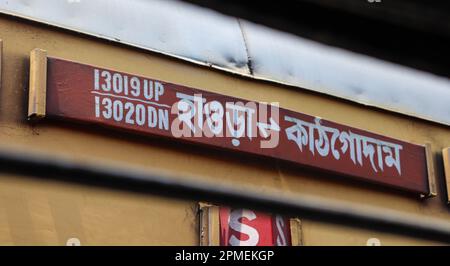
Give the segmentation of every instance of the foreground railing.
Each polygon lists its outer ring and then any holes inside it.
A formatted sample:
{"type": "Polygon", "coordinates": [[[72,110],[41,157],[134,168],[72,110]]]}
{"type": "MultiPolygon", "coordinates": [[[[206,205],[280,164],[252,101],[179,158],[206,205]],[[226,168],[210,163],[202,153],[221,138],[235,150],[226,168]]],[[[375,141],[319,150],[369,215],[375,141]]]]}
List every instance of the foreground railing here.
{"type": "Polygon", "coordinates": [[[235,207],[251,208],[257,210],[297,217],[304,219],[343,225],[365,229],[381,231],[424,239],[450,243],[450,222],[421,216],[407,214],[382,208],[375,208],[367,206],[327,200],[320,198],[308,196],[280,194],[275,191],[262,193],[248,187],[236,188],[215,183],[171,176],[155,174],[129,167],[117,167],[105,162],[89,163],[83,163],[50,155],[45,155],[0,148],[0,172],[29,176],[47,179],[54,179],[135,192],[189,200],[203,201],[235,207]]]}

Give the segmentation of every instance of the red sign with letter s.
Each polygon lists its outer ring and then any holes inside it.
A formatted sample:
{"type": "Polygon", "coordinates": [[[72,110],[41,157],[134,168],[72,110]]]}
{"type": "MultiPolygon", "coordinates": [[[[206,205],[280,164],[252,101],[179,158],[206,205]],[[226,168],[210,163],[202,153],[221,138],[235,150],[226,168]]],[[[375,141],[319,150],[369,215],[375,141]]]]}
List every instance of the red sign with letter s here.
{"type": "Polygon", "coordinates": [[[245,209],[233,209],[225,207],[221,207],[219,212],[220,220],[220,246],[291,246],[291,241],[290,224],[289,219],[279,215],[272,215],[245,209]]]}

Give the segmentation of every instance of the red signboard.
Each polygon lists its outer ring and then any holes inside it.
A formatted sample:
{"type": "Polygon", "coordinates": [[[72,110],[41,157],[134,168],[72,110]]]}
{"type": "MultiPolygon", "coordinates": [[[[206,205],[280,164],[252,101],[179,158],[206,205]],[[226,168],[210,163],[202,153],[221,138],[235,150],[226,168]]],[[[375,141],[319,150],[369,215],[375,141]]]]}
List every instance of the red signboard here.
{"type": "Polygon", "coordinates": [[[137,133],[174,138],[193,143],[202,144],[262,156],[279,159],[322,170],[400,189],[423,195],[429,194],[426,158],[424,146],[417,145],[343,125],[312,116],[280,108],[275,103],[267,104],[244,100],[153,79],[54,58],[48,58],[46,109],[46,116],[102,125],[137,133]]]}
{"type": "Polygon", "coordinates": [[[220,229],[220,246],[291,246],[291,240],[290,223],[288,219],[279,215],[270,215],[246,209],[232,209],[224,207],[221,207],[219,211],[220,229]]]}

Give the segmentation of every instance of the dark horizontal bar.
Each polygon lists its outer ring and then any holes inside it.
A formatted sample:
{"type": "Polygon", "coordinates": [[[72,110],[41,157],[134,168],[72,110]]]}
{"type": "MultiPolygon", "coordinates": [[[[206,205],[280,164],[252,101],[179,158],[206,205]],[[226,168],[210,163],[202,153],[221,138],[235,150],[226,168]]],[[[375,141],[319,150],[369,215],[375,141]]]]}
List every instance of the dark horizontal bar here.
{"type": "Polygon", "coordinates": [[[288,195],[284,192],[272,192],[262,193],[246,187],[235,188],[210,182],[153,174],[143,170],[134,169],[130,167],[116,167],[117,163],[108,165],[104,162],[82,163],[60,157],[26,152],[26,153],[10,150],[0,149],[0,172],[35,177],[60,180],[116,189],[188,200],[203,201],[226,206],[248,208],[266,212],[282,214],[287,216],[355,227],[404,235],[412,237],[450,243],[450,223],[428,217],[407,214],[384,209],[327,200],[315,197],[308,197],[297,195],[288,195]]]}
{"type": "Polygon", "coordinates": [[[383,0],[379,2],[364,0],[290,0],[268,1],[212,0],[183,0],[191,3],[212,9],[225,14],[245,19],[250,21],[316,41],[418,69],[444,76],[450,77],[450,61],[443,55],[448,54],[448,47],[450,47],[450,24],[448,17],[450,10],[450,1],[444,1],[394,0],[383,0]]]}

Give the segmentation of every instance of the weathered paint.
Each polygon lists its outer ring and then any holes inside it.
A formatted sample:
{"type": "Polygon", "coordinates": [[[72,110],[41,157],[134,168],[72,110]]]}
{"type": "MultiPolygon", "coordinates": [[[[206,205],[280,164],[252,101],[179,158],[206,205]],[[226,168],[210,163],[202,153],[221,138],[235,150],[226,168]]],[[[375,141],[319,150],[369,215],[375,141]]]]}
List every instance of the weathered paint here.
{"type": "Polygon", "coordinates": [[[180,1],[152,0],[128,0],[125,6],[122,0],[63,1],[59,0],[26,0],[20,1],[0,0],[0,12],[33,20],[119,43],[151,51],[255,79],[263,80],[295,86],[300,90],[308,90],[345,99],[359,103],[444,124],[450,126],[450,109],[446,108],[450,94],[450,80],[446,78],[325,45],[245,21],[180,1]]]}
{"type": "MultiPolygon", "coordinates": [[[[267,102],[279,101],[282,108],[310,114],[340,123],[415,143],[432,143],[433,158],[440,158],[442,149],[450,145],[450,128],[405,116],[386,112],[278,85],[241,78],[135,49],[120,46],[41,25],[0,16],[0,37],[3,41],[3,63],[0,96],[0,144],[71,157],[79,161],[108,160],[124,166],[138,166],[154,171],[163,171],[190,178],[234,185],[242,189],[252,185],[263,194],[267,189],[313,195],[417,214],[426,219],[430,216],[450,220],[450,213],[444,195],[442,162],[435,160],[438,197],[421,200],[393,191],[351,182],[342,182],[336,178],[329,178],[324,174],[272,160],[226,154],[218,151],[190,146],[148,137],[129,137],[119,133],[82,126],[47,122],[33,125],[26,120],[27,113],[29,52],[35,48],[42,48],[54,56],[145,76],[149,76],[213,92],[251,100],[267,102]]],[[[197,203],[157,198],[76,185],[16,176],[0,175],[0,244],[50,244],[63,245],[69,237],[78,237],[83,244],[174,244],[198,245],[197,203]]],[[[368,238],[379,238],[383,245],[411,244],[434,244],[422,240],[302,220],[303,244],[308,245],[365,245],[368,238]]]]}
{"type": "Polygon", "coordinates": [[[425,147],[339,124],[316,117],[257,102],[251,102],[226,95],[213,93],[148,77],[143,77],[56,58],[48,57],[46,61],[48,65],[47,75],[41,78],[47,78],[47,100],[46,117],[104,126],[133,133],[165,137],[175,141],[181,141],[220,148],[234,152],[240,152],[282,160],[297,164],[356,178],[368,182],[375,183],[421,195],[430,195],[429,191],[425,147]],[[209,127],[208,122],[216,125],[209,127]]]}

